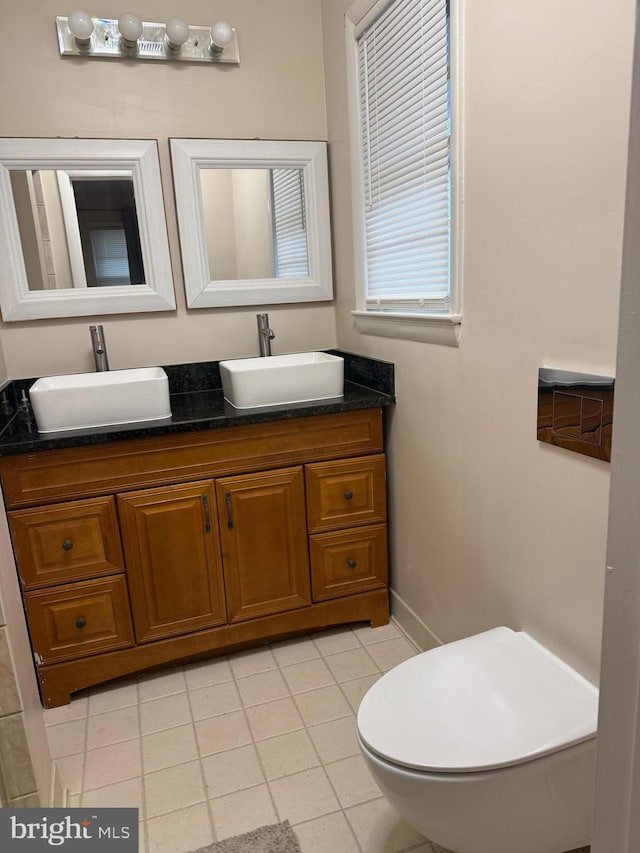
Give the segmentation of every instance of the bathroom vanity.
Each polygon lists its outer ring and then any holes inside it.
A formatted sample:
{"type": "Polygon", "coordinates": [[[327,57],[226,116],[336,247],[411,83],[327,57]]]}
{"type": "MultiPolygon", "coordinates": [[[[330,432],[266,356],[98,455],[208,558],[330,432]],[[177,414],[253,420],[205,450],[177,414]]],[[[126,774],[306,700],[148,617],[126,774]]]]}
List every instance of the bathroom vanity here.
{"type": "Polygon", "coordinates": [[[382,410],[393,401],[392,383],[383,382],[384,392],[349,381],[368,360],[354,357],[345,361],[345,397],[304,405],[240,412],[224,402],[220,388],[199,388],[202,375],[215,386],[215,370],[189,364],[185,373],[167,367],[173,387],[188,388],[172,394],[172,420],[164,425],[44,437],[23,428],[30,414],[23,411],[0,435],[0,475],[29,630],[45,707],[65,704],[74,691],[130,674],[343,623],[366,620],[377,626],[388,622],[386,507],[382,410]]]}

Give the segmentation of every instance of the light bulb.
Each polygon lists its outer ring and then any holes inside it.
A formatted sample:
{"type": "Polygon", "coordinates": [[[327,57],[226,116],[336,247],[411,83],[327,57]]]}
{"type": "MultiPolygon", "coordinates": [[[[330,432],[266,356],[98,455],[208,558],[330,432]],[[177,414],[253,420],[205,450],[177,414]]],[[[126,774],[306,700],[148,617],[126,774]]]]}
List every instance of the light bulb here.
{"type": "Polygon", "coordinates": [[[142,23],[136,15],[130,12],[125,12],[120,17],[118,21],[118,27],[126,46],[129,47],[135,46],[143,31],[142,23]]]}
{"type": "Polygon", "coordinates": [[[92,19],[90,14],[83,10],[75,10],[69,15],[67,20],[68,28],[79,44],[85,45],[89,43],[94,27],[92,19]]]}
{"type": "Polygon", "coordinates": [[[189,28],[187,23],[183,20],[179,18],[172,18],[166,22],[165,30],[169,48],[173,50],[179,50],[182,45],[189,38],[189,28]]]}
{"type": "Polygon", "coordinates": [[[232,42],[233,38],[233,31],[231,26],[227,23],[223,21],[218,21],[211,28],[210,49],[215,52],[220,52],[232,42]]]}

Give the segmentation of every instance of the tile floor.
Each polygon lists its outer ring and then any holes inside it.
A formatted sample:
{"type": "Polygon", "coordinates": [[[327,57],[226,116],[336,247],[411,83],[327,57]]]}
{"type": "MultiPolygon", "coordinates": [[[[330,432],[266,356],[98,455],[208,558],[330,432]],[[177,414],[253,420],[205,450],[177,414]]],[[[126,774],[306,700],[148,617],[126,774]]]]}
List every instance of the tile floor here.
{"type": "Polygon", "coordinates": [[[93,689],[73,699],[70,705],[45,711],[48,738],[65,786],[70,790],[69,805],[139,807],[141,853],[182,853],[262,825],[288,819],[299,837],[303,853],[434,853],[434,848],[405,824],[381,796],[360,756],[355,735],[355,712],[362,696],[380,675],[417,651],[393,624],[375,629],[365,626],[345,627],[93,689]]]}

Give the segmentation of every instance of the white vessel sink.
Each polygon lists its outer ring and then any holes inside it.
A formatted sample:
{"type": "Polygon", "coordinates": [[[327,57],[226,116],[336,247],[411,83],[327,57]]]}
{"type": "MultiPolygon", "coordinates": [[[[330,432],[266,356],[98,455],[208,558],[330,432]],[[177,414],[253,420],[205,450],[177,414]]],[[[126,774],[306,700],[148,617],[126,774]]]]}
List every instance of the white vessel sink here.
{"type": "Polygon", "coordinates": [[[39,432],[46,433],[95,427],[160,420],[171,416],[168,379],[164,369],[155,367],[120,370],[81,374],[55,376],[40,378],[31,386],[29,393],[39,432]]]}
{"type": "Polygon", "coordinates": [[[220,362],[220,371],[225,399],[235,407],[241,409],[305,402],[339,397],[343,395],[343,369],[344,361],[341,357],[321,352],[308,352],[294,354],[233,360],[220,362]]]}

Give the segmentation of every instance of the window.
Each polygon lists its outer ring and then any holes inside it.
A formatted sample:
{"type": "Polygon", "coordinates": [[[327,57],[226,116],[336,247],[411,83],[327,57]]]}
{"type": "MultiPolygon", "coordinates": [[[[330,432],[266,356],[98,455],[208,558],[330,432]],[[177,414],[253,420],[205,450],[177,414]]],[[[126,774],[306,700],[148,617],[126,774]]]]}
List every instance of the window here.
{"type": "Polygon", "coordinates": [[[450,325],[459,324],[459,291],[455,277],[455,255],[459,247],[459,229],[452,230],[453,217],[460,216],[453,186],[452,106],[450,74],[451,32],[448,0],[383,0],[373,3],[359,0],[347,14],[348,48],[351,54],[352,136],[356,246],[360,278],[356,322],[362,332],[423,339],[425,333],[417,330],[420,325],[450,325]]]}

